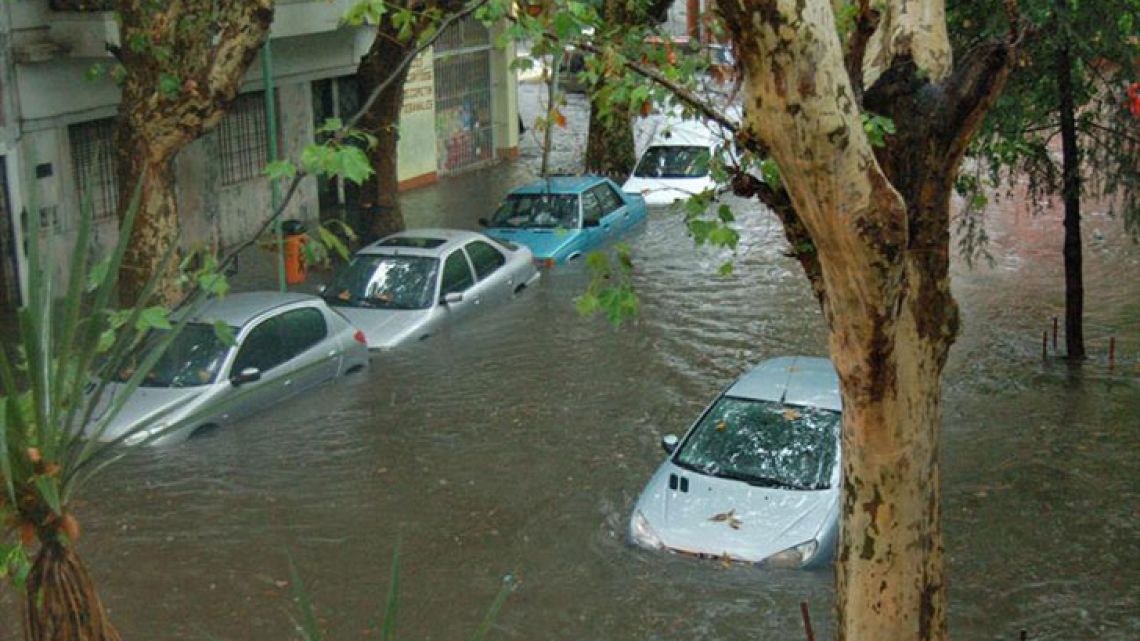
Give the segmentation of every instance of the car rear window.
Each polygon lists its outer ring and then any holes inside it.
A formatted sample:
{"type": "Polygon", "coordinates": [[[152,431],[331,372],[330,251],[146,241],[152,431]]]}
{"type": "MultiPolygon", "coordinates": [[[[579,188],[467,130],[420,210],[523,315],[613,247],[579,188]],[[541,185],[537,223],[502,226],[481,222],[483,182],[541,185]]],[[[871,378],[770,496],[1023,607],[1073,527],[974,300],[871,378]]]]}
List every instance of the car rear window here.
{"type": "Polygon", "coordinates": [[[400,236],[386,239],[380,242],[378,246],[387,247],[403,247],[429,249],[438,247],[447,241],[443,239],[426,237],[412,237],[400,236]]]}

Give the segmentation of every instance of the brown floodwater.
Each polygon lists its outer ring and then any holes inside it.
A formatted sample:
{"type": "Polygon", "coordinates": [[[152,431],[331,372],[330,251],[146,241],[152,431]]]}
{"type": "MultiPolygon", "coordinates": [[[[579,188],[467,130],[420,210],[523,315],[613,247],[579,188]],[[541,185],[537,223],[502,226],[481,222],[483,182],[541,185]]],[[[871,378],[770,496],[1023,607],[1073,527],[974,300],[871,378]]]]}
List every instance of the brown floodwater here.
{"type": "MultiPolygon", "coordinates": [[[[662,456],[660,435],[681,432],[718,390],[758,360],[789,353],[824,354],[826,345],[821,315],[795,262],[787,258],[778,221],[755,205],[733,201],[742,237],[733,276],[715,275],[727,253],[692,246],[677,213],[658,209],[631,239],[642,314],[621,328],[578,316],[573,301],[589,280],[582,268],[556,269],[515,302],[423,343],[377,356],[370,372],[285,403],[232,429],[172,449],[135,451],[86,490],[77,508],[85,530],[80,545],[124,640],[279,641],[295,637],[289,557],[302,576],[331,640],[376,638],[395,546],[402,556],[399,627],[403,639],[469,638],[507,575],[518,584],[492,629],[491,639],[705,640],[802,639],[799,602],[808,601],[820,639],[832,638],[832,571],[799,572],[730,566],[635,549],[624,540],[629,509],[662,456]]],[[[1058,216],[1033,217],[1011,205],[990,219],[994,265],[956,266],[954,285],[965,323],[945,374],[944,494],[952,634],[957,639],[1014,639],[1023,627],[1033,640],[1140,639],[1140,307],[1140,249],[1122,238],[1121,223],[1092,208],[1085,219],[1089,362],[1077,371],[1041,356],[1041,333],[1063,309],[1058,216]],[[1108,337],[1118,342],[1115,369],[1107,370],[1108,337]]],[[[509,187],[529,177],[538,159],[531,144],[521,160],[404,195],[411,224],[474,227],[509,187]]],[[[19,636],[10,595],[0,616],[4,639],[19,636]]],[[[572,156],[577,141],[558,143],[572,156]]]]}

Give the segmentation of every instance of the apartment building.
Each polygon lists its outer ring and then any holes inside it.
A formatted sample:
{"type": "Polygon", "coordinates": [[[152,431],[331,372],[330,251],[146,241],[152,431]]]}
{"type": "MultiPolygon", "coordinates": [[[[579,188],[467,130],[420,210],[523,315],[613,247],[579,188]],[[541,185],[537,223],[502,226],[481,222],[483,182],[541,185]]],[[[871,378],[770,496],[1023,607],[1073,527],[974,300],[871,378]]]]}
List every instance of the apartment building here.
{"type": "MultiPolygon", "coordinates": [[[[35,206],[42,214],[40,234],[53,236],[58,254],[57,269],[65,270],[81,201],[89,198],[96,221],[93,242],[105,250],[116,239],[118,184],[111,143],[120,91],[109,74],[90,74],[94,66],[114,63],[105,45],[119,43],[112,0],[7,0],[0,8],[0,307],[18,301],[23,263],[22,240],[29,232],[26,211],[35,206]]],[[[493,47],[495,32],[469,18],[454,24],[413,65],[408,79],[400,125],[399,170],[401,189],[430,184],[439,176],[468,170],[517,154],[517,82],[509,66],[515,51],[493,47]]],[[[174,162],[184,245],[229,246],[247,239],[270,212],[270,186],[263,173],[269,142],[263,66],[258,59],[250,68],[238,98],[219,126],[181,152],[174,162]]],[[[340,19],[353,0],[277,0],[269,44],[279,157],[297,159],[325,118],[350,115],[363,102],[355,81],[356,64],[371,44],[373,29],[343,25],[340,19]]],[[[355,185],[307,176],[290,204],[285,216],[307,220],[355,204],[355,185]]]]}

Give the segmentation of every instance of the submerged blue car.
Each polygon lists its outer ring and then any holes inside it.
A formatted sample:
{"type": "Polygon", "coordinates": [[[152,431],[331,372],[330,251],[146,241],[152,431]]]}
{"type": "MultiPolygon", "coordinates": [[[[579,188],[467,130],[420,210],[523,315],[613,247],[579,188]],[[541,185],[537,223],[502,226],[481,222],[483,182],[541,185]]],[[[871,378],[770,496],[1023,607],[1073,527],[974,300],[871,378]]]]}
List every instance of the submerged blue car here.
{"type": "Polygon", "coordinates": [[[527,246],[533,251],[536,263],[547,267],[573,260],[609,241],[620,236],[646,219],[646,205],[642,196],[624,192],[612,181],[604,177],[585,175],[542,179],[512,190],[490,220],[483,218],[479,222],[487,228],[485,233],[494,238],[527,246]]]}

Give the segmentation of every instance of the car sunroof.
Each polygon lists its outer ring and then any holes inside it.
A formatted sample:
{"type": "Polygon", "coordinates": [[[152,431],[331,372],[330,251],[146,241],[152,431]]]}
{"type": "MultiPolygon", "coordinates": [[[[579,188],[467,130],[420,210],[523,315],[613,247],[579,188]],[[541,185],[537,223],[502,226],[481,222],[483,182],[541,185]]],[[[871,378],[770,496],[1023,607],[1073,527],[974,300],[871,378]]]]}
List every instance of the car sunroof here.
{"type": "Polygon", "coordinates": [[[428,249],[437,247],[447,242],[443,239],[419,237],[396,237],[384,240],[378,245],[384,247],[410,247],[428,249]]]}

